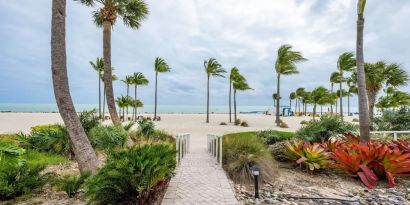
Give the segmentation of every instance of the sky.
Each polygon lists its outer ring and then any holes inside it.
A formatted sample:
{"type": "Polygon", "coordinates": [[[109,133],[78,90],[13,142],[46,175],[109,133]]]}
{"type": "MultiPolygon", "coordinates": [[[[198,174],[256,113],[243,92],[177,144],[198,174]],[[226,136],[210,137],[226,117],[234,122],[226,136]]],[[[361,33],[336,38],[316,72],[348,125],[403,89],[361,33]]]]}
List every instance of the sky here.
{"type": "MultiPolygon", "coordinates": [[[[203,65],[203,61],[212,57],[217,59],[227,71],[236,66],[247,79],[250,85],[255,90],[238,93],[238,105],[271,105],[276,83],[274,68],[277,50],[282,44],[291,44],[295,50],[300,51],[309,61],[298,64],[299,75],[283,76],[281,80],[281,90],[283,102],[287,104],[289,93],[300,87],[310,90],[318,86],[325,86],[330,88],[329,75],[336,70],[336,62],[339,55],[347,51],[355,51],[356,33],[356,0],[226,0],[222,1],[210,0],[146,0],[150,12],[140,29],[136,30],[126,27],[119,18],[112,30],[112,64],[115,69],[114,73],[122,79],[133,72],[142,72],[150,81],[150,85],[139,88],[139,95],[144,104],[154,104],[154,58],[163,57],[173,70],[169,73],[159,75],[159,104],[170,105],[206,105],[206,77],[203,65]]],[[[0,103],[55,103],[52,87],[50,56],[51,0],[24,0],[12,1],[0,0],[0,88],[0,103]]],[[[67,0],[67,51],[70,88],[75,104],[98,103],[98,78],[96,73],[88,63],[102,56],[102,29],[95,26],[91,14],[96,8],[86,7],[75,1],[67,0]]],[[[410,19],[410,0],[371,0],[367,2],[364,42],[365,60],[371,62],[382,60],[398,63],[410,73],[410,27],[407,21],[410,19]]],[[[229,81],[225,78],[211,78],[211,105],[225,105],[228,101],[229,81]]],[[[120,81],[115,81],[114,90],[116,96],[124,95],[127,87],[120,81]]],[[[410,86],[400,88],[409,92],[410,86]]],[[[354,98],[352,104],[358,103],[354,98]]]]}

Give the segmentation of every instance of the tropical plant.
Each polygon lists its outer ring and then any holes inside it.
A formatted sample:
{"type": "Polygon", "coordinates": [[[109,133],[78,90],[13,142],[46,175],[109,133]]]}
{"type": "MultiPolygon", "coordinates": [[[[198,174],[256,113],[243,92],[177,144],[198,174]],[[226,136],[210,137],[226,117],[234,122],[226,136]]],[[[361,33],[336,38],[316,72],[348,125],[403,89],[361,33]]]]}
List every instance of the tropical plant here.
{"type": "MultiPolygon", "coordinates": [[[[134,82],[133,76],[129,75],[128,75],[124,77],[126,78],[122,80],[121,80],[125,85],[126,83],[127,89],[126,96],[129,98],[131,98],[129,94],[129,90],[130,84],[131,86],[134,82]]],[[[126,108],[126,117],[125,115],[124,119],[128,119],[128,105],[126,108]]]]}
{"type": "Polygon", "coordinates": [[[357,76],[358,96],[359,100],[358,101],[359,115],[360,133],[360,137],[362,142],[368,142],[370,139],[369,131],[370,127],[369,117],[368,102],[366,88],[366,81],[364,63],[363,44],[364,22],[364,11],[366,3],[366,0],[358,0],[357,13],[357,28],[356,51],[356,68],[357,76]]]}
{"type": "Polygon", "coordinates": [[[280,106],[280,79],[281,75],[289,75],[296,74],[298,73],[296,65],[296,63],[302,62],[308,60],[304,58],[303,59],[301,52],[296,51],[292,51],[292,46],[286,44],[281,46],[278,50],[277,57],[275,64],[275,69],[277,76],[277,89],[278,99],[276,102],[276,121],[275,121],[278,127],[280,124],[280,118],[279,114],[280,106]]]}
{"type": "MultiPolygon", "coordinates": [[[[289,102],[290,100],[289,105],[289,106],[292,111],[292,100],[295,100],[296,98],[297,97],[295,92],[291,92],[289,96],[289,102]]],[[[296,105],[295,108],[296,110],[296,105]]]]}
{"type": "Polygon", "coordinates": [[[67,195],[71,198],[77,195],[78,191],[84,183],[87,178],[92,174],[88,173],[84,173],[79,176],[72,176],[68,175],[63,177],[64,178],[57,179],[56,185],[58,190],[66,192],[67,195]]]}
{"type": "Polygon", "coordinates": [[[94,109],[89,111],[84,111],[79,114],[79,118],[82,126],[83,127],[85,132],[88,134],[89,132],[92,128],[97,126],[101,124],[100,118],[96,116],[96,110],[94,109]]]}
{"type": "Polygon", "coordinates": [[[300,105],[302,101],[303,95],[304,97],[305,89],[306,88],[299,88],[295,91],[298,101],[299,106],[298,104],[299,109],[298,107],[298,112],[301,113],[300,105]]]}
{"type": "Polygon", "coordinates": [[[325,87],[321,86],[316,88],[311,92],[311,98],[310,96],[311,101],[313,104],[313,120],[315,120],[316,112],[316,108],[318,104],[323,105],[323,104],[327,104],[329,102],[328,95],[329,95],[328,91],[325,87]]]}
{"type": "Polygon", "coordinates": [[[409,110],[404,107],[397,111],[387,111],[383,112],[382,116],[374,118],[373,123],[373,127],[375,130],[382,131],[403,131],[410,130],[410,110],[409,110]]]}
{"type": "Polygon", "coordinates": [[[101,83],[103,78],[104,68],[104,62],[102,58],[97,58],[95,62],[89,61],[91,62],[89,62],[92,68],[97,72],[98,76],[98,90],[99,96],[98,95],[99,110],[98,108],[99,113],[99,117],[103,116],[102,115],[101,98],[101,83]]]}
{"type": "Polygon", "coordinates": [[[384,96],[380,97],[376,105],[375,106],[380,109],[383,113],[386,109],[393,108],[393,111],[397,108],[403,107],[410,106],[410,96],[408,93],[397,90],[393,88],[389,87],[387,91],[388,91],[386,96],[384,96]]]}
{"type": "Polygon", "coordinates": [[[150,120],[146,119],[142,119],[138,121],[138,125],[139,125],[138,129],[143,135],[148,137],[152,136],[155,132],[155,124],[150,120]]]}
{"type": "Polygon", "coordinates": [[[155,60],[154,66],[156,78],[155,79],[155,101],[154,116],[154,120],[158,119],[157,118],[157,94],[158,78],[158,74],[161,73],[170,72],[171,70],[171,69],[165,61],[164,59],[157,57],[155,60]]]}
{"type": "Polygon", "coordinates": [[[126,144],[128,136],[128,132],[124,130],[124,128],[120,126],[111,125],[109,126],[99,125],[99,126],[92,128],[89,133],[89,138],[92,145],[94,147],[99,150],[108,151],[109,151],[116,148],[122,148],[126,144]]]}
{"type": "Polygon", "coordinates": [[[104,69],[104,85],[105,87],[108,107],[113,123],[117,125],[121,123],[116,111],[115,104],[113,88],[111,78],[112,80],[111,59],[111,31],[118,17],[121,17],[125,25],[133,29],[137,29],[141,26],[141,22],[145,19],[148,13],[148,9],[146,3],[142,0],[75,0],[80,2],[84,5],[89,7],[93,7],[100,3],[100,8],[93,12],[94,23],[99,27],[103,27],[103,47],[104,69]]]}
{"type": "MultiPolygon", "coordinates": [[[[133,78],[134,92],[134,102],[136,102],[138,101],[142,103],[142,102],[138,100],[137,95],[137,87],[140,86],[144,85],[148,85],[149,82],[141,72],[137,72],[133,74],[133,78]]],[[[137,118],[137,113],[138,115],[137,108],[139,107],[143,107],[141,106],[137,106],[142,104],[134,103],[133,104],[133,114],[134,112],[133,118],[136,122],[137,118]]]]}
{"type": "Polygon", "coordinates": [[[85,132],[77,115],[75,109],[70,93],[67,71],[66,56],[65,29],[66,2],[63,0],[52,0],[52,14],[51,37],[51,66],[54,92],[57,105],[60,114],[68,130],[71,143],[74,148],[75,155],[81,172],[89,171],[94,172],[98,165],[98,161],[92,147],[89,142],[85,132]]]}
{"type": "Polygon", "coordinates": [[[235,67],[231,69],[230,74],[229,81],[230,79],[229,96],[229,122],[232,122],[231,113],[231,105],[232,105],[231,101],[232,97],[231,98],[232,88],[232,83],[235,82],[242,81],[242,75],[240,75],[239,70],[239,69],[235,67]]]}
{"type": "Polygon", "coordinates": [[[204,63],[204,67],[207,78],[207,114],[206,123],[209,123],[209,97],[210,77],[225,77],[224,74],[226,72],[218,62],[215,58],[210,58],[209,60],[205,60],[204,63]]]}
{"type": "Polygon", "coordinates": [[[257,133],[257,137],[261,139],[265,144],[270,145],[283,141],[292,139],[295,135],[293,132],[287,132],[272,130],[265,130],[257,133]]]}
{"type": "Polygon", "coordinates": [[[159,145],[146,145],[139,147],[134,147],[112,154],[108,159],[107,163],[99,170],[97,174],[93,176],[86,182],[85,191],[85,196],[89,199],[91,204],[117,204],[125,202],[131,202],[135,204],[151,204],[151,199],[156,190],[156,187],[163,187],[166,183],[173,175],[176,167],[175,148],[169,145],[157,144],[159,145]]]}
{"type": "Polygon", "coordinates": [[[124,122],[126,119],[125,112],[125,108],[127,108],[132,105],[133,99],[131,97],[127,96],[122,96],[117,98],[116,103],[117,103],[119,108],[120,108],[120,114],[121,112],[121,108],[122,110],[122,118],[124,122]]]}
{"type": "Polygon", "coordinates": [[[337,67],[339,74],[339,89],[341,93],[339,96],[340,100],[340,115],[342,119],[343,117],[343,98],[345,95],[342,88],[343,83],[347,81],[346,80],[344,77],[343,73],[346,72],[352,72],[354,68],[356,65],[356,61],[352,52],[345,52],[339,56],[337,63],[337,67]]]}
{"type": "Polygon", "coordinates": [[[285,153],[289,158],[290,160],[294,160],[297,164],[304,165],[311,171],[312,171],[324,168],[327,164],[328,163],[330,158],[328,153],[324,150],[319,143],[314,143],[312,144],[308,142],[299,141],[296,141],[292,142],[288,142],[285,148],[285,153]]]}
{"type": "Polygon", "coordinates": [[[305,125],[296,132],[297,137],[306,141],[313,142],[322,142],[327,141],[331,138],[340,136],[345,133],[353,132],[357,132],[357,125],[348,122],[344,122],[340,117],[322,115],[319,121],[311,121],[305,125]]]}
{"type": "MultiPolygon", "coordinates": [[[[341,81],[340,72],[333,72],[330,77],[331,88],[330,92],[334,93],[333,92],[334,84],[336,83],[340,83],[341,81]]],[[[331,104],[331,114],[333,114],[333,104],[331,104]]],[[[337,106],[336,108],[336,114],[337,112],[337,106]]],[[[337,101],[336,102],[337,104],[337,101]]]]}
{"type": "Polygon", "coordinates": [[[285,151],[286,146],[288,142],[286,141],[279,141],[269,146],[269,150],[271,154],[277,161],[284,162],[289,161],[289,160],[286,155],[284,151],[285,151]]]}
{"type": "MultiPolygon", "coordinates": [[[[241,77],[243,78],[239,81],[234,81],[232,86],[234,91],[234,118],[236,122],[237,117],[237,113],[236,104],[237,106],[236,99],[236,95],[237,91],[244,91],[253,89],[250,87],[249,86],[244,77],[241,77]]],[[[240,75],[239,72],[238,75],[240,75]]]]}

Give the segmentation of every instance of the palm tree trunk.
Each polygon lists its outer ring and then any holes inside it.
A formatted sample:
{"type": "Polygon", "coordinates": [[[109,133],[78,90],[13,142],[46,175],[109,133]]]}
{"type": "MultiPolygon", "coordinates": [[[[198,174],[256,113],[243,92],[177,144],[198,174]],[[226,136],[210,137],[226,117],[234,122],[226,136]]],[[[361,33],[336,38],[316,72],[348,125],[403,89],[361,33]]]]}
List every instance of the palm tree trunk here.
{"type": "Polygon", "coordinates": [[[99,86],[98,90],[99,89],[98,93],[99,91],[99,97],[98,95],[99,99],[99,116],[101,119],[101,80],[100,73],[98,73],[98,88],[99,86]]]}
{"type": "Polygon", "coordinates": [[[236,104],[236,89],[234,89],[234,117],[235,123],[237,121],[237,117],[236,104]]]}
{"type": "Polygon", "coordinates": [[[316,110],[316,104],[314,104],[313,111],[313,120],[315,120],[316,110]]]}
{"type": "Polygon", "coordinates": [[[347,97],[348,103],[348,116],[350,116],[350,94],[349,92],[347,97]]]}
{"type": "Polygon", "coordinates": [[[117,125],[121,124],[120,120],[117,113],[114,97],[114,94],[112,82],[112,77],[111,56],[111,23],[108,21],[104,21],[103,24],[103,47],[104,69],[104,84],[106,92],[107,103],[111,118],[113,124],[117,125]]]}
{"type": "Polygon", "coordinates": [[[210,77],[208,74],[207,85],[207,116],[206,123],[209,123],[209,89],[210,81],[209,83],[210,79],[210,77]]]}
{"type": "Polygon", "coordinates": [[[276,119],[275,121],[277,126],[280,126],[280,112],[279,114],[280,110],[280,74],[277,74],[277,91],[276,108],[276,119]]]}
{"type": "MultiPolygon", "coordinates": [[[[330,106],[330,110],[332,116],[333,114],[333,104],[331,103],[330,106]]],[[[333,93],[333,83],[331,83],[331,93],[333,93]]]]}
{"type": "Polygon", "coordinates": [[[157,108],[157,93],[158,77],[158,72],[156,72],[155,87],[155,99],[154,114],[154,120],[156,120],[157,108]]]}
{"type": "Polygon", "coordinates": [[[295,115],[297,111],[297,109],[298,99],[296,97],[295,102],[295,115]]]}
{"type": "Polygon", "coordinates": [[[83,173],[89,171],[95,173],[98,165],[98,160],[77,115],[70,93],[67,71],[66,54],[65,31],[66,1],[67,0],[52,0],[52,23],[51,46],[51,60],[52,64],[51,66],[53,85],[56,102],[61,116],[67,128],[75,157],[78,163],[80,171],[83,173]]]}
{"type": "Polygon", "coordinates": [[[373,92],[369,91],[367,91],[369,111],[369,115],[370,123],[373,119],[374,115],[374,110],[376,99],[377,94],[373,92]]]}
{"type": "Polygon", "coordinates": [[[322,111],[323,105],[320,105],[320,114],[322,117],[323,113],[323,109],[322,111]]]}
{"type": "MultiPolygon", "coordinates": [[[[133,118],[136,122],[137,118],[137,106],[135,106],[134,109],[134,118],[133,118]]],[[[135,87],[134,92],[134,99],[137,100],[137,85],[135,85],[134,89],[135,87]]]]}
{"type": "Polygon", "coordinates": [[[102,108],[103,112],[102,110],[103,114],[102,112],[103,116],[103,120],[105,120],[105,113],[106,101],[105,86],[104,84],[103,91],[103,101],[102,108]]]}
{"type": "MultiPolygon", "coordinates": [[[[129,108],[127,105],[126,110],[126,119],[128,122],[128,112],[129,108]]],[[[127,97],[129,97],[129,86],[127,83],[127,97]]]]}
{"type": "Polygon", "coordinates": [[[290,98],[290,105],[289,103],[290,109],[291,111],[292,109],[292,100],[290,98]]]}
{"type": "MultiPolygon", "coordinates": [[[[366,88],[365,81],[364,60],[363,47],[363,39],[364,21],[363,14],[358,14],[357,25],[357,33],[356,52],[356,56],[358,85],[359,110],[360,137],[360,141],[364,143],[370,141],[369,128],[369,112],[367,104],[368,103],[367,98],[366,88]]],[[[359,0],[360,4],[361,0],[359,0]]]]}
{"type": "MultiPolygon", "coordinates": [[[[343,99],[342,101],[343,97],[342,83],[342,79],[340,79],[340,85],[339,83],[340,91],[340,116],[343,121],[343,99]]],[[[340,78],[343,78],[343,72],[340,68],[340,78]]]]}
{"type": "Polygon", "coordinates": [[[231,95],[232,85],[232,81],[230,78],[229,96],[229,122],[231,123],[232,122],[231,119],[231,95]]]}

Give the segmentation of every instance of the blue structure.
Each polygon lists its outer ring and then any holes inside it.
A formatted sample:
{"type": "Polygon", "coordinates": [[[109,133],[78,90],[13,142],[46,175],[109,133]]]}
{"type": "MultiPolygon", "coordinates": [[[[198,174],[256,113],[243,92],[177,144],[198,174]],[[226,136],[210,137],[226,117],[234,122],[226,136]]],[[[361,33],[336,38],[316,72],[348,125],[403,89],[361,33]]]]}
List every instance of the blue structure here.
{"type": "Polygon", "coordinates": [[[282,111],[281,116],[293,116],[294,114],[294,113],[291,109],[290,107],[282,107],[282,111]]]}

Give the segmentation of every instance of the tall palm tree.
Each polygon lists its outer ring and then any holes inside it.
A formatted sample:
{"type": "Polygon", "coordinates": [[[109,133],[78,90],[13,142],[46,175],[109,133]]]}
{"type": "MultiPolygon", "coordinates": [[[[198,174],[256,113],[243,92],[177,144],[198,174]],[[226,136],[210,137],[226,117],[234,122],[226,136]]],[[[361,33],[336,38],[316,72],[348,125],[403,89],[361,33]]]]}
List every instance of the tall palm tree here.
{"type": "Polygon", "coordinates": [[[242,78],[244,79],[238,81],[234,81],[233,85],[234,95],[234,119],[236,122],[237,118],[237,113],[236,104],[237,106],[236,99],[236,95],[237,91],[243,91],[252,89],[248,84],[245,78],[242,78]]]}
{"type": "Polygon", "coordinates": [[[103,76],[104,68],[104,62],[102,58],[97,58],[95,62],[89,61],[91,62],[89,62],[93,69],[97,72],[98,76],[98,89],[99,97],[98,95],[99,111],[99,115],[100,119],[102,115],[101,98],[101,84],[103,76]]]}
{"type": "Polygon", "coordinates": [[[142,103],[143,102],[137,99],[133,99],[130,105],[135,111],[135,116],[132,118],[135,120],[137,120],[137,113],[136,115],[137,108],[143,107],[145,105],[142,103]]]}
{"type": "MultiPolygon", "coordinates": [[[[344,72],[352,72],[354,68],[356,65],[356,61],[354,58],[354,54],[351,52],[345,52],[339,56],[337,63],[337,67],[339,74],[339,90],[342,92],[343,92],[342,86],[344,82],[346,82],[345,78],[344,77],[344,72]]],[[[343,98],[344,94],[343,93],[341,93],[340,98],[340,115],[343,120],[343,98]]]]}
{"type": "Polygon", "coordinates": [[[232,122],[231,115],[231,105],[232,105],[231,101],[232,97],[231,98],[232,88],[232,84],[235,82],[241,81],[243,77],[243,76],[239,74],[239,69],[235,67],[233,67],[230,72],[230,76],[229,78],[230,82],[229,93],[229,122],[232,122]]]}
{"type": "Polygon", "coordinates": [[[301,53],[301,52],[296,51],[292,51],[292,46],[286,44],[281,46],[278,50],[277,58],[275,64],[275,70],[277,74],[277,92],[279,100],[277,100],[276,105],[276,121],[275,121],[278,127],[280,124],[280,117],[279,113],[280,105],[280,76],[283,75],[288,75],[297,74],[298,72],[296,65],[296,63],[302,62],[308,60],[304,58],[303,57],[301,53]]]}
{"type": "MultiPolygon", "coordinates": [[[[333,92],[334,85],[335,83],[339,83],[341,82],[340,73],[341,72],[333,72],[330,77],[331,87],[331,92],[333,92]]],[[[331,114],[333,114],[333,106],[331,103],[331,114]]],[[[337,112],[337,107],[336,109],[336,114],[337,112]]]]}
{"type": "MultiPolygon", "coordinates": [[[[137,72],[133,74],[133,85],[135,86],[134,89],[134,100],[138,100],[137,95],[137,87],[141,85],[148,85],[149,82],[141,72],[137,72]]],[[[136,120],[137,116],[137,108],[141,106],[133,106],[133,119],[136,120]]]]}
{"type": "Polygon", "coordinates": [[[303,95],[305,91],[305,88],[301,88],[303,87],[299,88],[295,91],[295,92],[297,96],[299,103],[298,108],[299,106],[298,111],[300,113],[301,113],[300,104],[301,104],[303,95]]]}
{"type": "Polygon", "coordinates": [[[209,94],[210,82],[210,78],[211,76],[216,77],[225,77],[224,74],[226,72],[222,67],[217,61],[216,59],[212,58],[208,59],[210,60],[205,60],[204,63],[204,67],[207,77],[207,114],[206,123],[209,123],[209,94]]]}
{"type": "Polygon", "coordinates": [[[350,116],[350,97],[353,95],[351,94],[356,94],[358,93],[358,89],[356,85],[357,83],[355,79],[351,77],[347,79],[346,82],[348,86],[347,94],[348,110],[348,116],[350,116]]]}
{"type": "MultiPolygon", "coordinates": [[[[292,109],[291,110],[292,107],[292,100],[295,100],[296,98],[296,93],[295,92],[291,92],[289,96],[290,104],[289,104],[291,111],[292,109]]],[[[295,108],[295,113],[296,111],[296,106],[295,108]]]]}
{"type": "Polygon", "coordinates": [[[161,73],[170,72],[171,70],[171,69],[164,59],[157,57],[155,60],[154,64],[155,76],[156,74],[155,83],[155,101],[154,116],[154,120],[158,119],[157,118],[157,94],[158,78],[158,74],[161,73]]]}
{"type": "Polygon", "coordinates": [[[126,108],[129,108],[127,107],[132,106],[133,100],[130,96],[122,96],[117,98],[116,103],[117,103],[119,108],[120,108],[120,114],[122,109],[122,116],[124,122],[126,119],[125,112],[126,108]]]}
{"type": "Polygon", "coordinates": [[[364,22],[364,11],[366,3],[366,0],[358,0],[357,17],[357,28],[356,51],[356,59],[357,79],[358,91],[359,101],[358,99],[359,107],[359,115],[360,137],[360,141],[363,143],[368,142],[370,139],[369,131],[370,127],[369,117],[368,102],[366,90],[364,63],[363,44],[364,22]]]}
{"type": "Polygon", "coordinates": [[[76,0],[87,6],[93,7],[97,4],[101,5],[99,9],[93,12],[93,16],[95,24],[99,27],[103,27],[103,54],[105,70],[104,77],[105,81],[104,85],[106,90],[106,94],[108,107],[112,120],[114,124],[121,124],[120,120],[118,117],[117,112],[115,106],[114,93],[111,78],[112,80],[111,61],[111,31],[118,17],[121,17],[125,25],[133,29],[137,29],[141,26],[141,22],[145,19],[148,13],[148,9],[146,3],[142,0],[76,0]]]}
{"type": "MultiPolygon", "coordinates": [[[[127,95],[125,96],[129,97],[130,96],[129,93],[129,88],[131,84],[132,86],[133,82],[133,76],[129,75],[124,77],[126,78],[122,80],[121,81],[126,84],[127,88],[127,95]]],[[[128,119],[128,108],[127,106],[126,113],[126,118],[124,119],[128,119]]]]}
{"type": "MultiPolygon", "coordinates": [[[[103,115],[104,116],[103,119],[105,119],[105,115],[106,99],[106,89],[105,89],[106,87],[104,86],[103,91],[103,101],[102,105],[103,115]]],[[[117,76],[113,74],[112,77],[112,81],[114,81],[118,80],[118,77],[117,76]]],[[[104,85],[105,84],[104,81],[105,83],[105,80],[103,76],[104,74],[104,72],[103,72],[101,77],[103,80],[104,85]]],[[[114,70],[114,68],[111,69],[114,70]]]]}
{"type": "Polygon", "coordinates": [[[321,105],[326,104],[326,98],[328,94],[328,90],[325,87],[321,86],[316,88],[310,93],[310,97],[312,104],[313,102],[313,120],[315,120],[316,114],[316,109],[318,104],[321,105]]]}
{"type": "Polygon", "coordinates": [[[78,117],[70,94],[68,78],[67,72],[66,45],[65,39],[66,35],[65,30],[66,4],[66,0],[52,0],[51,43],[51,66],[53,86],[56,102],[61,116],[67,128],[75,156],[77,162],[82,173],[89,172],[95,173],[98,166],[98,160],[84,130],[78,117]]]}

